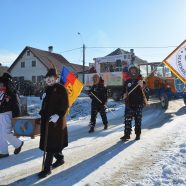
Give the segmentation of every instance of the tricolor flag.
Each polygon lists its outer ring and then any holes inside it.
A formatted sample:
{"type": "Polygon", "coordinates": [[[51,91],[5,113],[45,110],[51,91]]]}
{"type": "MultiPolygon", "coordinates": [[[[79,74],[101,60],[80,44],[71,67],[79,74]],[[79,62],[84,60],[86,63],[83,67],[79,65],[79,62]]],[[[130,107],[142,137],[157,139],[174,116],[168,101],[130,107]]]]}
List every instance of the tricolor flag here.
{"type": "Polygon", "coordinates": [[[65,86],[68,92],[69,98],[69,106],[71,106],[79,95],[80,95],[81,92],[83,87],[83,83],[81,83],[75,75],[70,72],[67,68],[63,66],[63,68],[61,72],[60,78],[60,82],[65,86]]]}
{"type": "Polygon", "coordinates": [[[185,85],[186,83],[186,40],[180,44],[174,51],[163,60],[163,63],[178,77],[185,85]]]}

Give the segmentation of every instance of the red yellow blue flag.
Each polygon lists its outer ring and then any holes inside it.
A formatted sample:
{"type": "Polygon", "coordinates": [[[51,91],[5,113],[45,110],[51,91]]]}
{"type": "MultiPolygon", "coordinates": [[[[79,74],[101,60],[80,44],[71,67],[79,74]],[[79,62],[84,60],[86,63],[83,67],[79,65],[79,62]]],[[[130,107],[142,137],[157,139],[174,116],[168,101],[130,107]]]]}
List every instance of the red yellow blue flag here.
{"type": "Polygon", "coordinates": [[[76,99],[80,94],[83,88],[83,83],[71,72],[65,67],[63,66],[60,76],[60,81],[66,88],[68,92],[69,98],[69,106],[71,106],[74,102],[76,99]]]}

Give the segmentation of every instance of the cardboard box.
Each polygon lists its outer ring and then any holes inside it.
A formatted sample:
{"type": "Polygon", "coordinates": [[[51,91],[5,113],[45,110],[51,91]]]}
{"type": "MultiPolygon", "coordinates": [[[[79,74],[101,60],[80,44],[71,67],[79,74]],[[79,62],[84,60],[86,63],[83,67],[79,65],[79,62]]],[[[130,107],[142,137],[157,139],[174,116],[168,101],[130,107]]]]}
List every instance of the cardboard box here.
{"type": "Polygon", "coordinates": [[[38,135],[40,134],[40,117],[28,116],[23,116],[19,117],[13,118],[13,121],[14,135],[18,137],[23,136],[27,136],[33,138],[38,135]]]}

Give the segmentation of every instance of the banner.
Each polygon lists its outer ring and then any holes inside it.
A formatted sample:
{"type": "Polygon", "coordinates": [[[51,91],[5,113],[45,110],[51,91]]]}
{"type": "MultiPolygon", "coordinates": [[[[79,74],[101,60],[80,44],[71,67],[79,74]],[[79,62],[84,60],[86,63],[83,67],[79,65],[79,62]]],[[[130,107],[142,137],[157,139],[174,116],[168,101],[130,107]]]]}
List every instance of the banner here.
{"type": "Polygon", "coordinates": [[[180,44],[174,51],[163,60],[163,62],[174,74],[176,76],[185,84],[186,84],[186,40],[180,44]]]}
{"type": "Polygon", "coordinates": [[[60,75],[60,81],[66,88],[68,92],[69,98],[69,106],[71,106],[73,104],[76,99],[80,94],[83,88],[83,83],[81,83],[75,75],[70,72],[67,68],[63,66],[63,68],[60,75]]]}

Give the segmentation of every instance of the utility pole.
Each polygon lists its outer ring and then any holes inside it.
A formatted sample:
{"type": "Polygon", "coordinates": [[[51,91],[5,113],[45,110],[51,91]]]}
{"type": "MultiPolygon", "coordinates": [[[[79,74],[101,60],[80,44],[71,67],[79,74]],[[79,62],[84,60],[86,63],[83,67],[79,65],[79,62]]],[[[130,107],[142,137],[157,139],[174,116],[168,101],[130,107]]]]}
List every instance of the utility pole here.
{"type": "Polygon", "coordinates": [[[83,85],[84,83],[85,79],[84,75],[85,77],[85,44],[83,44],[83,85]]]}
{"type": "Polygon", "coordinates": [[[83,38],[80,32],[76,33],[79,35],[80,35],[82,41],[83,47],[83,63],[82,76],[83,74],[82,79],[84,85],[85,80],[84,75],[85,77],[85,45],[83,39],[83,38]]]}
{"type": "Polygon", "coordinates": [[[135,56],[134,49],[130,49],[131,57],[131,65],[134,65],[135,56]]]}

